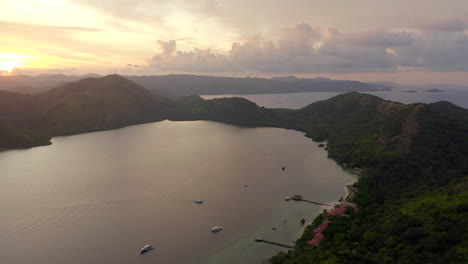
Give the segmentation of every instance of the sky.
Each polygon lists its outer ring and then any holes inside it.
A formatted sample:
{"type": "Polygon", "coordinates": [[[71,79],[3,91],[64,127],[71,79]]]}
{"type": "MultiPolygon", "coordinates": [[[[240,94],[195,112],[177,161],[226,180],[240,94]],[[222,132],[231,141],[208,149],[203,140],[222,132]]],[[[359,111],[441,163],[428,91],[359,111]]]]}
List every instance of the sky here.
{"type": "Polygon", "coordinates": [[[252,76],[265,77],[295,75],[301,77],[314,77],[321,76],[336,79],[350,79],[364,81],[390,81],[408,84],[446,83],[468,85],[468,1],[460,0],[227,0],[0,0],[0,75],[14,75],[61,74],[76,75],[88,73],[109,74],[115,72],[126,75],[158,75],[180,73],[223,76],[252,76]]]}

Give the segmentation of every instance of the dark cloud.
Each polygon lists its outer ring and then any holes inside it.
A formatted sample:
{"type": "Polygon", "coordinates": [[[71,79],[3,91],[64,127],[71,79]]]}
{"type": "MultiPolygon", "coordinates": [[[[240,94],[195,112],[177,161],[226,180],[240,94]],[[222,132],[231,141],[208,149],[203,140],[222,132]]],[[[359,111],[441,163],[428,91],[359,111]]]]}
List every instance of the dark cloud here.
{"type": "Polygon", "coordinates": [[[370,32],[363,34],[358,34],[356,37],[357,40],[356,43],[361,45],[376,46],[390,47],[401,46],[406,46],[411,44],[414,36],[410,33],[406,32],[389,32],[385,30],[376,31],[370,32]]]}

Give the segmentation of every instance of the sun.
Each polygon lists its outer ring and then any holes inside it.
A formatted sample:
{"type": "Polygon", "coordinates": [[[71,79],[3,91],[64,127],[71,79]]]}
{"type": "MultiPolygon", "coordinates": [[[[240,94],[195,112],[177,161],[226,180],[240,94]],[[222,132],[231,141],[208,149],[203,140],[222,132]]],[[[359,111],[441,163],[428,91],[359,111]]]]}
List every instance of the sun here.
{"type": "Polygon", "coordinates": [[[0,61],[0,71],[7,71],[9,73],[15,68],[20,66],[20,63],[11,61],[0,61]]]}

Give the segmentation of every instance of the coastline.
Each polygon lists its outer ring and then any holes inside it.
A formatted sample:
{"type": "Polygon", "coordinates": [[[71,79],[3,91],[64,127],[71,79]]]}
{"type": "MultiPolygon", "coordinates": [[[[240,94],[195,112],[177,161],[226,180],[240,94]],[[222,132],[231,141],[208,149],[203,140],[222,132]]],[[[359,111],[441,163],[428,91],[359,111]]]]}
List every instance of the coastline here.
{"type": "MultiPolygon", "coordinates": [[[[349,183],[345,185],[346,191],[347,193],[345,198],[344,199],[345,202],[352,202],[358,190],[358,188],[354,185],[358,182],[356,181],[349,183]]],[[[359,176],[358,174],[357,176],[359,176]]]]}

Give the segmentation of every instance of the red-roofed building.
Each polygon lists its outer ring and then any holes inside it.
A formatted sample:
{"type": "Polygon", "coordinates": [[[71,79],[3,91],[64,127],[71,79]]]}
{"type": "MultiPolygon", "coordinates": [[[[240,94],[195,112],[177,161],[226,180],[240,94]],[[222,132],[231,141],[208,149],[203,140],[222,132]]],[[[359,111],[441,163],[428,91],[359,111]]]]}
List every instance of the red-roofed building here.
{"type": "Polygon", "coordinates": [[[330,212],[328,213],[333,216],[337,215],[346,216],[344,217],[349,217],[349,215],[345,214],[347,207],[349,207],[353,208],[355,212],[357,212],[359,211],[358,207],[354,204],[350,203],[341,203],[339,206],[330,212]]]}
{"type": "MultiPolygon", "coordinates": [[[[321,225],[317,227],[314,231],[315,234],[313,238],[309,243],[310,244],[316,246],[318,246],[321,242],[325,236],[323,233],[328,227],[330,223],[333,223],[329,220],[325,220],[321,225]]],[[[353,208],[355,212],[359,211],[358,207],[354,204],[350,203],[341,203],[339,206],[330,212],[329,211],[329,215],[336,216],[334,215],[339,215],[349,217],[349,215],[345,214],[347,208],[349,207],[353,208]]]]}
{"type": "Polygon", "coordinates": [[[315,234],[313,238],[309,243],[315,246],[319,245],[321,241],[325,236],[322,232],[326,229],[331,222],[330,220],[325,220],[320,226],[315,229],[315,234]]]}
{"type": "Polygon", "coordinates": [[[320,233],[326,229],[331,222],[330,220],[327,220],[323,222],[320,226],[316,228],[314,232],[316,233],[320,233]]]}
{"type": "Polygon", "coordinates": [[[308,243],[315,246],[318,246],[319,245],[321,241],[325,236],[323,233],[318,233],[316,234],[315,234],[314,238],[308,243]]]}

